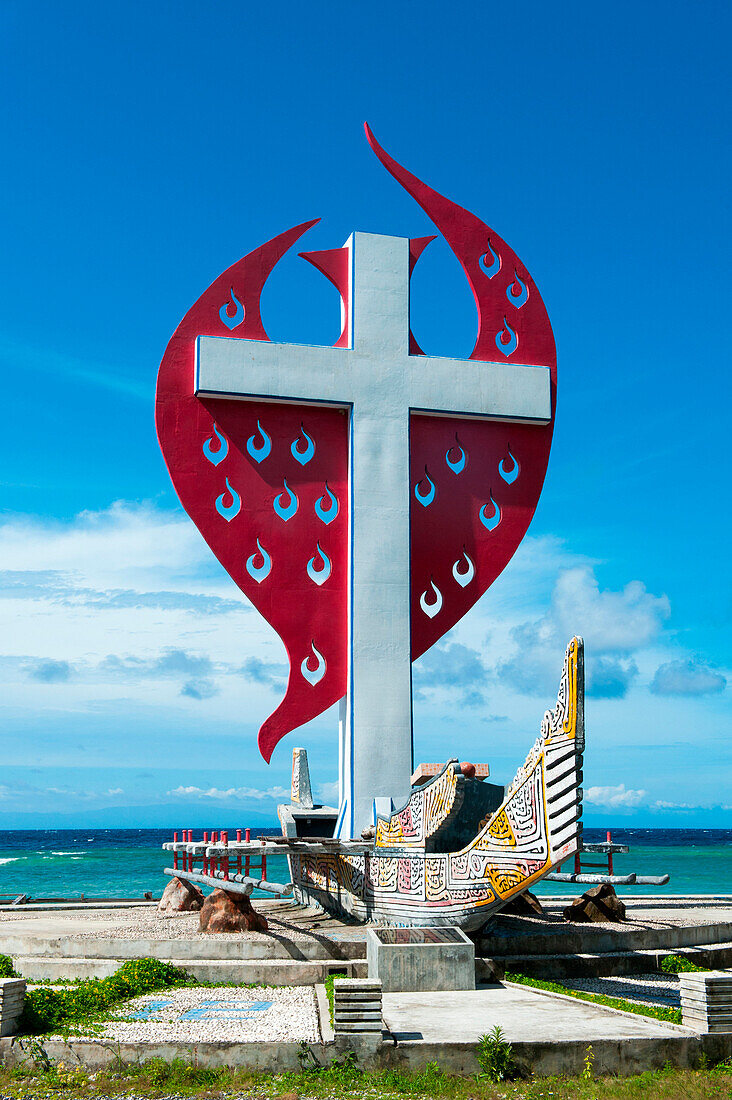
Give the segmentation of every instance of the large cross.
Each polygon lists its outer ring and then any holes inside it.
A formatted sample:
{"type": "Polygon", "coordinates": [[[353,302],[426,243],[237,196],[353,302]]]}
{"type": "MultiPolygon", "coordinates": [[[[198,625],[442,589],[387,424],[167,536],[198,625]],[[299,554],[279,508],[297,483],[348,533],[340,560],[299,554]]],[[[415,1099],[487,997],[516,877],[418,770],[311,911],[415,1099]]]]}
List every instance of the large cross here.
{"type": "Polygon", "coordinates": [[[350,258],[349,299],[349,347],[339,348],[283,344],[233,338],[198,337],[196,361],[196,391],[199,396],[283,401],[349,409],[350,417],[349,518],[349,645],[347,695],[341,709],[338,836],[351,837],[373,822],[375,808],[381,813],[408,798],[412,768],[412,713],[410,592],[410,416],[423,414],[547,424],[551,419],[550,374],[546,367],[409,355],[409,239],[354,232],[347,244],[350,258]]]}

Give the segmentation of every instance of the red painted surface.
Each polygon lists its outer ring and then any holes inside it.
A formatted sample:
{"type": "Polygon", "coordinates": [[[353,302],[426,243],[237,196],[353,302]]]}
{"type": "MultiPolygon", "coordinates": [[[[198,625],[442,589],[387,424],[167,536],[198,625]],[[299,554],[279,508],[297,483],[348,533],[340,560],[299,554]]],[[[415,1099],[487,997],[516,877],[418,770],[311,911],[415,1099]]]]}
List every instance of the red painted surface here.
{"type": "MultiPolygon", "coordinates": [[[[342,411],[264,402],[198,398],[193,394],[195,338],[201,334],[267,341],[259,306],[263,286],[274,265],[314,222],[307,222],[284,233],[239,260],[213,282],[180,322],[166,350],[159,373],[156,412],[158,436],[173,483],[184,507],[222,565],[283,640],[292,666],[284,699],[259,730],[259,746],[267,761],[281,736],[320,714],[345,694],[347,673],[347,418],[342,411]],[[307,564],[319,547],[331,559],[332,575],[320,586],[307,576],[307,564]],[[315,514],[315,502],[324,494],[325,482],[340,504],[336,518],[327,525],[315,514]],[[315,444],[315,456],[302,466],[290,448],[303,428],[315,444]],[[279,493],[289,503],[284,481],[299,502],[296,513],[286,522],[273,509],[279,493]],[[271,440],[271,452],[259,463],[247,452],[247,440],[263,441],[257,422],[271,440]],[[303,659],[312,673],[318,667],[313,644],[326,660],[325,675],[313,686],[300,672],[303,659]],[[246,569],[248,558],[257,570],[265,564],[256,539],[273,563],[267,576],[257,582],[246,569]],[[216,511],[217,498],[229,520],[216,511]]],[[[552,380],[552,424],[540,426],[415,416],[411,428],[412,656],[417,659],[458,621],[504,569],[528,528],[541,492],[551,444],[556,386],[556,354],[551,326],[539,292],[524,265],[504,241],[480,219],[425,185],[380,148],[367,126],[367,138],[382,163],[423,208],[456,255],[473,290],[479,318],[478,338],[470,358],[549,366],[552,380]],[[415,496],[414,486],[426,488],[425,471],[436,488],[433,501],[425,508],[415,496]],[[430,618],[419,603],[424,593],[428,607],[436,602],[435,587],[442,601],[439,611],[430,618]],[[461,584],[470,568],[466,553],[476,573],[468,583],[461,584]],[[447,459],[455,466],[465,452],[465,467],[457,473],[447,459]],[[482,508],[490,527],[479,520],[482,508]]],[[[344,248],[302,254],[334,283],[348,309],[348,255],[344,248]]],[[[410,270],[434,236],[410,239],[410,270]]],[[[424,354],[410,331],[410,353],[424,354]]],[[[336,346],[346,346],[348,316],[336,346]]]]}
{"type": "MultiPolygon", "coordinates": [[[[463,268],[474,295],[479,320],[478,337],[470,358],[489,362],[506,361],[550,367],[552,392],[552,422],[546,426],[506,424],[494,421],[474,421],[418,416],[411,418],[411,535],[412,655],[415,660],[456,624],[505,568],[525,534],[534,513],[544,481],[552,439],[556,389],[556,352],[552,330],[543,301],[528,271],[513,250],[479,218],[427,186],[386,153],[366,125],[366,138],[383,165],[420,205],[444,237],[463,268]],[[475,565],[475,578],[463,587],[455,581],[453,567],[465,550],[475,565]],[[467,456],[465,469],[457,475],[446,463],[445,453],[456,444],[456,435],[467,456]],[[436,488],[433,503],[424,508],[415,497],[414,487],[420,480],[426,489],[425,468],[436,488]],[[500,475],[499,464],[509,450],[519,464],[519,475],[510,485],[500,475]],[[430,619],[420,607],[420,598],[426,591],[428,604],[434,602],[433,582],[444,600],[440,611],[430,619]],[[486,503],[489,517],[494,511],[491,499],[501,508],[501,518],[494,530],[489,531],[479,520],[480,507],[486,503]],[[509,336],[509,325],[517,340],[516,349],[504,357],[497,347],[496,337],[507,347],[500,335],[509,336]]],[[[513,465],[507,460],[504,468],[510,474],[513,465]]],[[[454,461],[460,457],[456,448],[450,456],[454,461]]]]}
{"type": "Polygon", "coordinates": [[[291,664],[288,688],[282,702],[258,733],[260,749],[267,761],[280,737],[325,710],[345,693],[348,495],[347,490],[347,419],[345,411],[229,399],[198,399],[194,394],[195,338],[201,335],[266,339],[258,305],[263,285],[276,262],[313,222],[308,222],[284,233],[244,257],[215,280],[183,318],[166,349],[158,377],[156,419],[159,441],[174,485],[183,506],[224,568],[284,641],[291,664]],[[318,542],[333,564],[331,576],[319,587],[306,575],[307,562],[316,554],[318,542]],[[310,656],[313,669],[312,642],[326,659],[326,673],[317,685],[310,685],[300,672],[301,662],[310,656]],[[336,520],[326,525],[317,517],[313,506],[325,491],[325,481],[340,503],[336,520]],[[274,499],[284,491],[284,480],[300,502],[296,513],[286,522],[274,512],[274,499]],[[292,454],[291,444],[300,437],[302,426],[316,443],[315,457],[303,467],[292,454]],[[219,313],[232,291],[245,310],[242,323],[230,331],[219,313]],[[248,574],[245,562],[254,553],[256,568],[263,564],[256,539],[272,559],[271,572],[259,583],[248,574]],[[271,439],[271,453],[259,463],[247,451],[247,440],[253,436],[261,443],[258,422],[271,439]],[[225,507],[234,503],[226,482],[241,496],[241,509],[229,522],[216,511],[215,501],[223,493],[225,507]],[[227,455],[216,466],[205,457],[203,449],[209,439],[214,459],[222,446],[214,432],[214,423],[228,445],[227,455]]]}

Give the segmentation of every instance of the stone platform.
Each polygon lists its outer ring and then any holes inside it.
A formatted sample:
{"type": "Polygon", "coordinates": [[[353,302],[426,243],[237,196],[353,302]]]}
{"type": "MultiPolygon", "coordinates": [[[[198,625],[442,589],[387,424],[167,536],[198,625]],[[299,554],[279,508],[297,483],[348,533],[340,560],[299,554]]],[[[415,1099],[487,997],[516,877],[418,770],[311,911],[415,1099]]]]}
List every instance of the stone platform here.
{"type": "MultiPolygon", "coordinates": [[[[66,1040],[50,1037],[43,1042],[50,1058],[95,1070],[118,1062],[141,1062],[154,1058],[194,1060],[200,1065],[241,1067],[269,1072],[298,1069],[305,1045],[322,1066],[352,1050],[365,1068],[417,1069],[435,1061],[446,1071],[467,1075],[480,1070],[475,1055],[477,1040],[497,1024],[502,1027],[521,1069],[538,1074],[576,1074],[582,1071],[588,1046],[592,1045],[595,1073],[630,1074],[667,1065],[694,1066],[703,1053],[712,1061],[732,1056],[732,1035],[700,1035],[687,1028],[508,983],[498,983],[469,992],[383,994],[384,1031],[373,1035],[333,1039],[324,989],[233,988],[165,990],[121,1005],[100,1034],[66,1040]]],[[[0,1059],[12,1066],[25,1056],[9,1039],[0,1039],[0,1059]]]]}
{"type": "MultiPolygon", "coordinates": [[[[335,972],[354,977],[366,977],[366,926],[339,921],[314,908],[301,907],[290,901],[254,900],[254,905],[269,921],[269,933],[199,934],[197,913],[157,916],[154,903],[144,907],[13,907],[0,910],[0,952],[11,956],[19,973],[28,978],[101,977],[112,973],[126,958],[154,957],[177,963],[202,981],[261,982],[273,985],[313,985],[335,972]]],[[[507,970],[546,978],[581,977],[641,973],[657,969],[662,957],[670,953],[685,954],[700,965],[722,968],[732,965],[732,897],[687,899],[630,897],[625,897],[628,919],[624,924],[571,924],[561,919],[566,897],[543,898],[546,918],[497,916],[476,940],[477,980],[486,973],[480,957],[494,959],[507,970]]]]}

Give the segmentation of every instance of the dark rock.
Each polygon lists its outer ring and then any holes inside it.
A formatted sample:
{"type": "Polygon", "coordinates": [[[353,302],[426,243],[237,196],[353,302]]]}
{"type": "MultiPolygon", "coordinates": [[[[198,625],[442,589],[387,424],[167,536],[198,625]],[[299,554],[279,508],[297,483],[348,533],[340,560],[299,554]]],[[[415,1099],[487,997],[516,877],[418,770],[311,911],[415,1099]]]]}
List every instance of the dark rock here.
{"type": "Polygon", "coordinates": [[[224,889],[216,888],[205,900],[200,913],[199,928],[201,932],[213,933],[251,931],[266,932],[268,928],[266,919],[254,910],[249,895],[228,893],[224,889]]]}
{"type": "Polygon", "coordinates": [[[501,911],[502,914],[539,917],[544,916],[544,910],[538,898],[527,890],[512,898],[508,904],[501,911]]]}
{"type": "Polygon", "coordinates": [[[184,880],[173,877],[166,887],[158,904],[157,913],[172,912],[183,912],[200,911],[204,901],[204,895],[198,887],[184,880]]]}
{"type": "Polygon", "coordinates": [[[596,886],[587,891],[563,910],[563,915],[566,920],[574,922],[620,922],[625,920],[626,912],[624,904],[617,896],[612,885],[605,883],[596,886]]]}
{"type": "Polygon", "coordinates": [[[476,976],[476,980],[485,983],[494,983],[499,982],[504,978],[505,972],[505,966],[501,961],[488,957],[476,957],[475,962],[476,976]]]}

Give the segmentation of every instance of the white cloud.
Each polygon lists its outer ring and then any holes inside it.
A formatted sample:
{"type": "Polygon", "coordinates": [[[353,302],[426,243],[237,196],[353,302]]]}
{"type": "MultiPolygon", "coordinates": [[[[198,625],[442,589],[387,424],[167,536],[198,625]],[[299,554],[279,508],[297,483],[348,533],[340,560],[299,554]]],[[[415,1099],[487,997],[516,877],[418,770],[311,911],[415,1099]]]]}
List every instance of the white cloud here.
{"type": "Polygon", "coordinates": [[[260,800],[273,799],[289,799],[290,795],[289,790],[279,786],[274,786],[264,790],[254,788],[244,787],[221,789],[214,787],[206,789],[195,786],[180,786],[167,792],[168,796],[184,798],[205,799],[220,801],[228,801],[232,800],[241,801],[249,799],[260,800]]]}
{"type": "Polygon", "coordinates": [[[590,565],[578,565],[561,571],[556,580],[548,609],[540,619],[516,625],[511,632],[514,654],[499,664],[497,675],[520,693],[544,695],[552,691],[557,682],[561,653],[573,634],[580,634],[585,638],[587,686],[588,692],[602,698],[617,698],[625,695],[638,670],[630,655],[656,638],[670,612],[668,597],[651,595],[640,581],[632,581],[619,591],[602,590],[590,565]]]}
{"type": "Polygon", "coordinates": [[[650,687],[651,692],[660,695],[701,695],[723,692],[727,684],[725,676],[702,663],[692,659],[671,661],[660,665],[657,669],[650,687]]]}
{"type": "Polygon", "coordinates": [[[635,808],[645,803],[647,795],[646,791],[642,789],[635,790],[626,788],[624,784],[614,786],[594,786],[587,788],[584,792],[584,803],[611,808],[635,808]]]}

